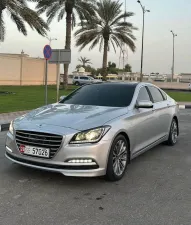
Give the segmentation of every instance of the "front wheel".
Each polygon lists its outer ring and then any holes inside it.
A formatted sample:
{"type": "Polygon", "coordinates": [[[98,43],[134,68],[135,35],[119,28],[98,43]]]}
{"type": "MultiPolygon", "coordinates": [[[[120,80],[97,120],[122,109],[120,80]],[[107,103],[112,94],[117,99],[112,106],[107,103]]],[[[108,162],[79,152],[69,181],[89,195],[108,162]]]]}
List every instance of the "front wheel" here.
{"type": "Polygon", "coordinates": [[[123,135],[118,135],[115,139],[112,145],[109,156],[108,161],[107,169],[106,174],[106,179],[112,181],[117,181],[121,179],[124,175],[128,164],[129,162],[129,145],[126,139],[123,135]]]}
{"type": "Polygon", "coordinates": [[[176,120],[174,119],[173,118],[171,125],[170,131],[169,133],[169,137],[167,143],[169,146],[173,146],[177,143],[178,135],[178,125],[176,120]]]}

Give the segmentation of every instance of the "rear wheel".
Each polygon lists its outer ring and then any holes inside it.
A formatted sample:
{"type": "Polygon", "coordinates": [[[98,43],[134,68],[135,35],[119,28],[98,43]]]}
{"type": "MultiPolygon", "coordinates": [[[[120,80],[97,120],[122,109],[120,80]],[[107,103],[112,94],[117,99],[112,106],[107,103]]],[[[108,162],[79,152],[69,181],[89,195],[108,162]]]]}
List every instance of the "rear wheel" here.
{"type": "Polygon", "coordinates": [[[75,85],[78,86],[81,84],[77,81],[76,83],[75,81],[75,85]]]}
{"type": "Polygon", "coordinates": [[[178,125],[176,120],[174,119],[173,118],[171,125],[170,131],[169,133],[169,137],[167,143],[169,146],[172,146],[176,144],[177,143],[178,135],[178,125]]]}
{"type": "Polygon", "coordinates": [[[129,144],[126,139],[123,135],[118,135],[115,139],[113,143],[110,151],[110,155],[109,155],[107,168],[106,175],[106,179],[111,181],[115,181],[119,180],[124,176],[127,166],[129,162],[129,144]]]}

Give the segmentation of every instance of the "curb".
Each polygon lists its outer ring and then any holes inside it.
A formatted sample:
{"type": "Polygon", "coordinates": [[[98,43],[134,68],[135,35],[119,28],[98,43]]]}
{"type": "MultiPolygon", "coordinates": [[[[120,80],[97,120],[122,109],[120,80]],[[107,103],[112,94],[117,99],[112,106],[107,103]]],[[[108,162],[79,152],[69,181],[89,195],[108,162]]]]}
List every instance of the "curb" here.
{"type": "MultiPolygon", "coordinates": [[[[9,129],[10,123],[5,123],[7,124],[0,124],[0,132],[3,131],[8,131],[9,129]]],[[[191,109],[191,105],[179,105],[179,109],[191,109]]]]}
{"type": "Polygon", "coordinates": [[[191,105],[179,105],[179,109],[191,109],[191,105]]]}

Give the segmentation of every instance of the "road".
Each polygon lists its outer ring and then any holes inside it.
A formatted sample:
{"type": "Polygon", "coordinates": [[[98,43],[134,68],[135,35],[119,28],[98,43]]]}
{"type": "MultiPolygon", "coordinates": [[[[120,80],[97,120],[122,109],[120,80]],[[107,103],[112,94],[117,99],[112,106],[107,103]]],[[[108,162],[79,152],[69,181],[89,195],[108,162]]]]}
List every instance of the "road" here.
{"type": "Polygon", "coordinates": [[[120,181],[112,183],[106,181],[102,178],[77,178],[65,177],[61,175],[48,172],[44,172],[19,166],[10,162],[4,158],[4,145],[5,133],[0,133],[0,225],[101,225],[191,225],[191,119],[191,110],[181,110],[180,126],[181,132],[179,141],[175,147],[170,147],[163,145],[158,146],[132,161],[124,178],[120,181]]]}

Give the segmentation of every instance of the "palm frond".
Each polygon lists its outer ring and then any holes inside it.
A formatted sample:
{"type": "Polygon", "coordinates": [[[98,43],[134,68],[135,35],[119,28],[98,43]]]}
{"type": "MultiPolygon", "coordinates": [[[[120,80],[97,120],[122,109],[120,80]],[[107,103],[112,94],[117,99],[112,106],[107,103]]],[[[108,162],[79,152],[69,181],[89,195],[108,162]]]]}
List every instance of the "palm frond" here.
{"type": "Polygon", "coordinates": [[[54,18],[58,15],[59,15],[60,11],[60,7],[59,3],[56,2],[51,5],[53,6],[51,6],[47,9],[46,13],[47,19],[48,17],[47,23],[50,24],[54,18]]]}
{"type": "MultiPolygon", "coordinates": [[[[11,19],[16,25],[18,30],[25,35],[27,35],[27,32],[25,24],[26,23],[33,29],[35,30],[41,35],[45,36],[48,29],[48,25],[44,22],[42,18],[40,18],[38,14],[33,10],[29,8],[26,2],[26,0],[7,0],[5,1],[1,1],[0,5],[1,4],[4,3],[3,9],[7,9],[6,10],[9,14],[11,19]]],[[[2,15],[2,10],[1,12],[1,20],[0,24],[1,36],[1,40],[4,40],[5,30],[5,26],[2,15]]]]}
{"type": "MultiPolygon", "coordinates": [[[[134,14],[133,12],[126,12],[124,13],[123,13],[117,16],[118,17],[112,17],[115,19],[111,22],[110,26],[111,26],[118,23],[122,20],[124,20],[135,15],[134,14]]],[[[125,23],[127,23],[126,21],[125,23]]]]}
{"type": "Polygon", "coordinates": [[[23,22],[21,17],[12,12],[11,14],[11,18],[16,25],[19,32],[22,32],[26,37],[27,33],[27,32],[24,22],[23,22]]]}
{"type": "Polygon", "coordinates": [[[134,15],[134,13],[130,12],[123,13],[121,9],[121,4],[119,1],[109,0],[100,0],[97,4],[95,16],[92,17],[91,24],[87,23],[82,24],[84,25],[78,29],[74,34],[77,40],[76,42],[76,46],[80,47],[80,50],[84,48],[85,46],[90,44],[90,50],[99,44],[99,51],[103,48],[104,41],[108,41],[108,51],[112,45],[113,48],[115,52],[116,48],[122,48],[122,43],[127,44],[132,51],[135,51],[135,46],[134,42],[136,39],[133,34],[133,30],[136,30],[132,23],[124,21],[124,18],[130,17],[134,15]]]}
{"type": "Polygon", "coordinates": [[[47,23],[45,23],[41,17],[34,11],[28,8],[24,7],[20,9],[19,12],[20,17],[26,22],[28,23],[28,24],[31,28],[36,30],[40,35],[45,36],[46,36],[46,31],[49,30],[47,23]]]}

